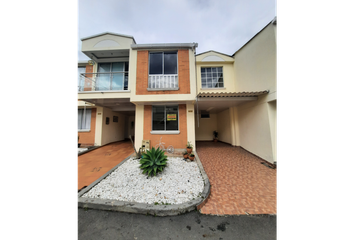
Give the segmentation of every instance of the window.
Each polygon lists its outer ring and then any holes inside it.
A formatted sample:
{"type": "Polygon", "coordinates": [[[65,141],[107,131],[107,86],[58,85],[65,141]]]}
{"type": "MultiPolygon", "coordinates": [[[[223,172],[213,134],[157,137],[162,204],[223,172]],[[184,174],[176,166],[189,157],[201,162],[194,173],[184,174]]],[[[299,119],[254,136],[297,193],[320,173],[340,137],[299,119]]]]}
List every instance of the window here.
{"type": "Polygon", "coordinates": [[[91,120],[91,109],[78,109],[78,130],[90,130],[91,120]]]}
{"type": "Polygon", "coordinates": [[[164,75],[168,75],[177,74],[177,52],[151,52],[149,55],[149,74],[152,75],[157,74],[164,75]]]}
{"type": "Polygon", "coordinates": [[[129,67],[128,62],[117,62],[113,63],[99,63],[98,66],[98,71],[96,83],[96,90],[128,90],[128,71],[129,67]]]}
{"type": "Polygon", "coordinates": [[[178,69],[177,51],[171,52],[149,52],[149,75],[148,90],[168,89],[171,90],[178,90],[178,69]]]}
{"type": "Polygon", "coordinates": [[[202,88],[222,88],[224,87],[223,78],[223,71],[222,67],[202,67],[201,70],[201,76],[202,84],[202,88]]]}
{"type": "Polygon", "coordinates": [[[208,113],[201,113],[201,118],[210,118],[210,114],[208,113]]]}
{"type": "Polygon", "coordinates": [[[155,131],[177,131],[178,129],[178,106],[153,106],[152,109],[152,130],[155,131]]]}

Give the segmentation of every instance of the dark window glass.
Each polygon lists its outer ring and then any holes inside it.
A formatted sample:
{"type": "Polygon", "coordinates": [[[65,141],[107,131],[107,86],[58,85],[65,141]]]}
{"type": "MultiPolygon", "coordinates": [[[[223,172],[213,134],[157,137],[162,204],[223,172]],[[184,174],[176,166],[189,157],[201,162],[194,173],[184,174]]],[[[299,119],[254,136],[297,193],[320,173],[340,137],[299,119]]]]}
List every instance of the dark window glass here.
{"type": "Polygon", "coordinates": [[[163,106],[153,106],[153,123],[152,130],[165,130],[165,107],[163,106]]]}
{"type": "Polygon", "coordinates": [[[178,130],[178,106],[153,106],[152,109],[152,115],[153,121],[152,126],[152,130],[178,130]]]}
{"type": "Polygon", "coordinates": [[[163,63],[163,53],[150,53],[149,66],[149,74],[163,74],[163,67],[162,69],[163,63]]]}
{"type": "Polygon", "coordinates": [[[166,130],[178,130],[178,106],[166,106],[166,130]]]}
{"type": "Polygon", "coordinates": [[[177,53],[175,52],[165,52],[164,55],[164,74],[177,74],[177,53]]]}

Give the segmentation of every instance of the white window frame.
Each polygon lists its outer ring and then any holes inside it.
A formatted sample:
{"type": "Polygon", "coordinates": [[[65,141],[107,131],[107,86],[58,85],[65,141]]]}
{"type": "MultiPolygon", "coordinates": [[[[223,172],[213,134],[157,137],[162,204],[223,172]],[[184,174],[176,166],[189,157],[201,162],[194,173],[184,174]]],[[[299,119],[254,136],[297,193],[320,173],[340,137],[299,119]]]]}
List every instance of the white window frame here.
{"type": "Polygon", "coordinates": [[[200,85],[201,83],[201,89],[225,89],[225,85],[224,76],[223,66],[204,66],[206,67],[201,67],[200,74],[201,72],[201,80],[200,85]],[[203,87],[203,82],[202,69],[207,69],[211,68],[209,69],[216,68],[221,68],[222,72],[222,80],[223,86],[221,87],[214,87],[214,86],[210,88],[211,87],[203,87]]]}

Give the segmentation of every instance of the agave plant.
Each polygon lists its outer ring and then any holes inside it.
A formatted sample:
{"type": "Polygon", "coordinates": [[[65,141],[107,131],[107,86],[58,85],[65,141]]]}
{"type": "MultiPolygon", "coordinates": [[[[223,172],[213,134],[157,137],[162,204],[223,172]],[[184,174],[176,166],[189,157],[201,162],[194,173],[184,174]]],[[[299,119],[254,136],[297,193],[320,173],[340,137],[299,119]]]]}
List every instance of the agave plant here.
{"type": "Polygon", "coordinates": [[[148,174],[148,176],[152,176],[153,173],[155,177],[158,172],[162,172],[165,167],[168,160],[167,161],[167,156],[164,155],[164,151],[159,148],[155,149],[153,146],[152,150],[142,154],[142,157],[140,161],[140,168],[145,170],[142,172],[148,174]]]}

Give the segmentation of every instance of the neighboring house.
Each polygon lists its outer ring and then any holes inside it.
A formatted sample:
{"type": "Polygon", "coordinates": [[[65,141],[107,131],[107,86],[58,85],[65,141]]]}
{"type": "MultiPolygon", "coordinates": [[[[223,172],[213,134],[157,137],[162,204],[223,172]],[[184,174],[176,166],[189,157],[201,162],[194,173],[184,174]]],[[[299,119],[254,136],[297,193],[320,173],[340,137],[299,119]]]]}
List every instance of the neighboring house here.
{"type": "Polygon", "coordinates": [[[151,140],[151,147],[156,145],[161,137],[166,146],[173,145],[175,149],[183,149],[189,140],[195,147],[195,141],[209,141],[213,139],[213,130],[219,131],[219,140],[234,146],[239,146],[272,163],[276,161],[276,22],[275,19],[262,30],[232,56],[214,51],[210,51],[196,55],[197,43],[137,44],[132,36],[107,32],[82,39],[82,52],[91,59],[88,63],[79,63],[78,70],[80,75],[78,96],[79,102],[79,127],[80,143],[84,144],[101,145],[126,139],[131,135],[134,136],[136,149],[140,148],[143,140],[151,140]]]}

